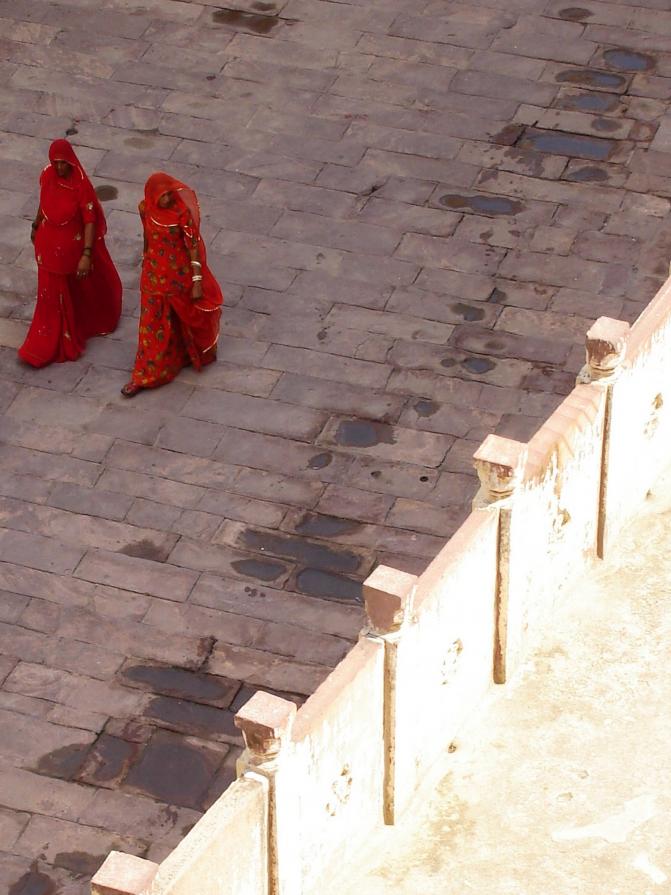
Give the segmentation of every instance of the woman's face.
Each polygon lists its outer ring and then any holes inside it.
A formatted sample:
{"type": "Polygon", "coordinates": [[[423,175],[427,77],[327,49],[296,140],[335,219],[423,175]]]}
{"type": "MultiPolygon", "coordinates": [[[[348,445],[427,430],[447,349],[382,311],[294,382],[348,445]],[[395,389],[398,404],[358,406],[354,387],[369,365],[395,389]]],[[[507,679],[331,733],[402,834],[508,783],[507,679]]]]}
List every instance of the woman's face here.
{"type": "Polygon", "coordinates": [[[170,207],[173,203],[174,198],[172,191],[166,191],[158,198],[157,202],[158,206],[162,208],[166,208],[170,207]]]}
{"type": "Polygon", "coordinates": [[[63,160],[56,160],[52,163],[58,177],[67,178],[71,171],[71,165],[67,161],[63,160]]]}

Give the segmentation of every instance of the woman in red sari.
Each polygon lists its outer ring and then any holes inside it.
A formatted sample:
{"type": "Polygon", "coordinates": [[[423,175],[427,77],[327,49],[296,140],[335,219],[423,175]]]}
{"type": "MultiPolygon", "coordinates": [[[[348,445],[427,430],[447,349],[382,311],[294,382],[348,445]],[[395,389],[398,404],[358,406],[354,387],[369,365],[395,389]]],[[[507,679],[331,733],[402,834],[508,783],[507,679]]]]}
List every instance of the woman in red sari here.
{"type": "Polygon", "coordinates": [[[33,319],[24,343],[18,350],[20,358],[34,367],[41,367],[50,363],[76,360],[84,351],[87,338],[115,331],[121,313],[122,283],[105,245],[106,220],[93,187],[69,142],[63,138],[52,143],[49,152],[50,164],[41,173],[39,208],[31,230],[38,269],[37,299],[33,319]]]}
{"type": "Polygon", "coordinates": [[[200,211],[195,192],[184,184],[164,173],[155,173],[146,181],[144,201],[138,206],[144,229],[144,252],[140,285],[141,297],[138,349],[130,381],[122,389],[122,395],[132,397],[142,389],[157,387],[171,381],[183,367],[191,364],[198,371],[215,360],[223,295],[207,264],[206,251],[200,231],[200,211]]]}

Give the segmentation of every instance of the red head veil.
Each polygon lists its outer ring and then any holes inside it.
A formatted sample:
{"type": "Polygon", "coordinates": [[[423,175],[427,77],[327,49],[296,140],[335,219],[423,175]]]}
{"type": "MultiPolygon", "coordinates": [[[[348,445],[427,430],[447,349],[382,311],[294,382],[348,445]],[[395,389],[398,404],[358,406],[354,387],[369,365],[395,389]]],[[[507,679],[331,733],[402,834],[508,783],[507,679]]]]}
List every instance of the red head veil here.
{"type": "Polygon", "coordinates": [[[52,142],[49,149],[49,159],[51,164],[43,170],[40,180],[41,188],[49,192],[52,198],[58,194],[53,192],[59,188],[68,188],[74,190],[78,195],[78,200],[80,205],[92,203],[96,218],[95,225],[97,238],[104,236],[107,230],[105,216],[93,186],[85,172],[71,144],[66,139],[59,139],[52,142]],[[55,161],[65,161],[71,166],[72,170],[70,177],[66,179],[58,176],[53,165],[55,161]]]}
{"type": "Polygon", "coordinates": [[[164,226],[177,225],[180,216],[186,209],[193,223],[194,236],[198,243],[202,262],[206,263],[206,251],[200,230],[201,214],[198,200],[195,191],[185,184],[164,172],[156,172],[150,176],[146,182],[144,191],[145,213],[151,217],[157,223],[164,226]],[[167,208],[161,208],[158,204],[158,199],[167,192],[171,192],[175,198],[173,204],[167,208]]]}

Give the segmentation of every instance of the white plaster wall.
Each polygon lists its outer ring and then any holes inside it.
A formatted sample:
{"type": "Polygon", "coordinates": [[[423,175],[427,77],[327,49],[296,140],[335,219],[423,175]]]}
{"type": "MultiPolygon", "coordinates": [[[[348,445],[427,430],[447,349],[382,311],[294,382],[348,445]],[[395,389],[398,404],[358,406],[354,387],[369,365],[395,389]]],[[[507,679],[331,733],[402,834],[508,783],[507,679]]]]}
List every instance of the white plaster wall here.
{"type": "Polygon", "coordinates": [[[410,623],[403,628],[397,647],[396,738],[396,806],[401,812],[424,776],[439,756],[444,754],[468,715],[473,711],[492,684],[496,574],[497,512],[489,510],[479,510],[474,512],[419,579],[410,623]]]}
{"type": "Polygon", "coordinates": [[[291,743],[287,745],[276,779],[278,836],[280,860],[281,895],[311,895],[319,891],[333,869],[352,859],[364,839],[383,822],[383,644],[378,641],[362,639],[301,709],[295,724],[291,743]]]}
{"type": "Polygon", "coordinates": [[[607,537],[612,538],[627,521],[634,516],[655,479],[668,462],[671,443],[671,381],[669,371],[669,358],[671,354],[671,328],[668,322],[657,328],[650,340],[642,345],[637,355],[627,360],[613,387],[606,509],[607,519],[607,537]]]}
{"type": "Polygon", "coordinates": [[[509,570],[507,673],[512,673],[526,650],[528,637],[533,636],[539,617],[548,612],[565,589],[594,557],[596,545],[605,397],[603,390],[595,385],[582,385],[575,391],[593,395],[599,403],[599,410],[592,421],[587,414],[578,414],[569,397],[530,443],[530,449],[554,433],[556,448],[550,453],[545,474],[518,487],[511,501],[510,563],[509,570]]]}
{"type": "Polygon", "coordinates": [[[268,866],[267,841],[268,782],[255,775],[245,775],[233,783],[193,828],[181,843],[161,864],[147,895],[267,895],[267,870],[268,866]]]}

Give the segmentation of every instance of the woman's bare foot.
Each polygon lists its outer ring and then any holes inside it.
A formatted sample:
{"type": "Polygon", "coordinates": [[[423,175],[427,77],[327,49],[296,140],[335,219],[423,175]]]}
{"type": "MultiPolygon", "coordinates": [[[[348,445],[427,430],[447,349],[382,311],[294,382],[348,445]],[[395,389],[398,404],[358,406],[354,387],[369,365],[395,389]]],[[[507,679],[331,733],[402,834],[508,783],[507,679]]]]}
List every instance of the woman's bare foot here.
{"type": "Polygon", "coordinates": [[[135,396],[141,390],[141,386],[137,385],[131,381],[130,381],[124,385],[121,390],[122,395],[127,398],[131,398],[135,396]]]}

